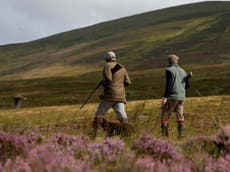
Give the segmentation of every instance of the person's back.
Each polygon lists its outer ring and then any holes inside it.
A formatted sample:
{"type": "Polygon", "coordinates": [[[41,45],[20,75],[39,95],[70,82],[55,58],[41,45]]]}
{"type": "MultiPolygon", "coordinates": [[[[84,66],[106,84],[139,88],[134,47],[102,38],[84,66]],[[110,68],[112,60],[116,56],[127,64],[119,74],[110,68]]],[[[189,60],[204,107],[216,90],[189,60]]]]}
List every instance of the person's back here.
{"type": "Polygon", "coordinates": [[[104,93],[102,97],[104,100],[111,101],[115,101],[126,102],[125,87],[125,85],[130,85],[131,83],[127,72],[125,68],[120,64],[115,61],[107,62],[103,70],[103,79],[104,93]]]}
{"type": "Polygon", "coordinates": [[[168,91],[168,97],[169,99],[180,100],[184,100],[185,98],[186,91],[185,90],[185,79],[187,75],[185,71],[176,64],[174,64],[172,65],[166,69],[166,74],[168,70],[169,73],[170,71],[171,82],[170,87],[168,91]]]}

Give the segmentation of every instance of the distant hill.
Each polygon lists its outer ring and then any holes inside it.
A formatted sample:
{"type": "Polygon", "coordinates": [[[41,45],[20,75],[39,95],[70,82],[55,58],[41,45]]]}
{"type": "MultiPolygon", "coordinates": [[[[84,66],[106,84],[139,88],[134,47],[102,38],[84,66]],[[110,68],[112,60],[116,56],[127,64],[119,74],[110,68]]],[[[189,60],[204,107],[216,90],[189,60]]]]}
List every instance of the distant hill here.
{"type": "MultiPolygon", "coordinates": [[[[194,79],[194,89],[199,90],[198,92],[192,91],[188,94],[196,97],[201,90],[201,95],[222,94],[229,94],[229,84],[230,34],[230,2],[213,1],[211,2],[203,2],[179,6],[136,15],[98,24],[91,26],[62,33],[34,41],[25,43],[0,46],[0,77],[2,85],[7,84],[1,89],[7,95],[19,92],[18,87],[13,89],[7,93],[8,81],[13,82],[24,82],[23,89],[27,83],[33,83],[36,81],[48,83],[50,87],[54,81],[61,80],[55,93],[65,94],[59,90],[65,88],[65,86],[60,85],[61,81],[74,80],[78,78],[79,84],[91,81],[93,85],[100,77],[100,71],[103,64],[103,54],[109,50],[114,50],[118,55],[119,61],[125,65],[130,72],[134,82],[134,86],[129,93],[132,99],[159,97],[163,86],[162,77],[164,77],[164,68],[166,65],[166,58],[167,54],[174,53],[181,57],[181,65],[188,70],[193,70],[197,76],[194,79]],[[145,92],[138,91],[146,87],[145,92]]],[[[35,96],[41,93],[35,93],[30,90],[35,90],[30,84],[27,89],[23,93],[35,96]]],[[[81,88],[79,95],[87,93],[86,88],[81,88]]],[[[60,104],[55,102],[55,101],[49,104],[60,104]]],[[[48,85],[46,91],[50,91],[48,85]]],[[[41,88],[38,84],[36,88],[41,88]]],[[[69,100],[66,102],[63,100],[67,105],[69,100]]]]}

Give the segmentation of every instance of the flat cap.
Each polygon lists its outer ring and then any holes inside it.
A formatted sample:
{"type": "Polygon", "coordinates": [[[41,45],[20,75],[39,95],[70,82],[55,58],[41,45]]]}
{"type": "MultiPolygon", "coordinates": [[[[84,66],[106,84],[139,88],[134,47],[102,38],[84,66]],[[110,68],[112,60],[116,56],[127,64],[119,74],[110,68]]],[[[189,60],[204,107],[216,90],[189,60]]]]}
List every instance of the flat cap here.
{"type": "Polygon", "coordinates": [[[107,60],[109,60],[113,58],[116,58],[116,54],[112,51],[107,52],[104,56],[104,59],[107,60]]]}
{"type": "Polygon", "coordinates": [[[173,54],[172,55],[168,55],[168,60],[170,64],[178,63],[179,57],[177,55],[173,54]]]}

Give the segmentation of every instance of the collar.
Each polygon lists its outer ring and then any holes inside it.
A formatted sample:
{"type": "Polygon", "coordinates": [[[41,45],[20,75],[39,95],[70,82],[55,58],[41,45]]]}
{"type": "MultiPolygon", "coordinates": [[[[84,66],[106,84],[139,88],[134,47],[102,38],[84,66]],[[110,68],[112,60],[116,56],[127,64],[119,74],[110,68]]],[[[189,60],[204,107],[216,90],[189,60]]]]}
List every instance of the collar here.
{"type": "Polygon", "coordinates": [[[174,63],[173,64],[169,64],[169,67],[176,66],[174,67],[178,67],[178,64],[174,63]]]}

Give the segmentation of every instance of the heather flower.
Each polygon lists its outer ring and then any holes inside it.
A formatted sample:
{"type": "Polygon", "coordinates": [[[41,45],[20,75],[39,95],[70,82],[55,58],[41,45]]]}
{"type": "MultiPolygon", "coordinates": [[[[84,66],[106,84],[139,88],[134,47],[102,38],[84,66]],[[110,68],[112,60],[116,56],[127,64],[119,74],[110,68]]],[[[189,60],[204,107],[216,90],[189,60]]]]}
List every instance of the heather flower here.
{"type": "Polygon", "coordinates": [[[209,162],[207,166],[206,166],[204,171],[207,172],[212,172],[210,171],[217,172],[228,172],[230,168],[230,155],[227,155],[223,157],[220,157],[217,159],[209,162]]]}
{"type": "Polygon", "coordinates": [[[209,163],[213,163],[214,161],[214,159],[206,152],[197,152],[197,153],[192,155],[191,159],[193,171],[202,172],[204,172],[206,167],[209,163]]]}
{"type": "Polygon", "coordinates": [[[87,138],[83,136],[72,136],[65,134],[56,134],[52,139],[51,143],[53,147],[53,149],[61,151],[60,150],[67,152],[72,155],[76,157],[82,157],[83,155],[86,151],[89,143],[88,142],[87,138]]]}
{"type": "Polygon", "coordinates": [[[150,172],[154,171],[154,170],[156,167],[156,161],[154,161],[152,157],[148,155],[143,156],[145,157],[141,157],[136,160],[135,168],[133,170],[135,169],[135,171],[140,171],[138,170],[142,171],[141,170],[146,172],[148,171],[152,171],[150,172]]]}
{"type": "MultiPolygon", "coordinates": [[[[81,160],[77,160],[75,166],[75,168],[76,172],[95,172],[98,171],[91,168],[89,163],[85,161],[81,160]]],[[[74,170],[73,172],[75,172],[74,170]]]]}
{"type": "Polygon", "coordinates": [[[164,172],[168,171],[173,172],[177,172],[181,171],[186,172],[192,172],[191,163],[185,160],[178,161],[171,164],[164,160],[162,161],[158,159],[158,160],[153,159],[152,156],[148,155],[144,155],[144,156],[139,157],[133,165],[130,171],[135,172],[143,171],[146,172],[164,172]]]}
{"type": "MultiPolygon", "coordinates": [[[[86,137],[82,136],[71,136],[64,134],[58,134],[53,137],[53,138],[51,142],[52,144],[52,149],[55,150],[64,152],[70,154],[76,158],[79,159],[83,159],[92,163],[95,164],[102,161],[105,163],[106,162],[114,162],[118,161],[123,158],[123,153],[129,151],[125,148],[123,140],[119,140],[108,138],[102,142],[96,143],[90,143],[86,137]]],[[[133,153],[128,153],[130,154],[127,154],[126,158],[131,158],[132,154],[133,153]]]]}
{"type": "Polygon", "coordinates": [[[56,171],[54,172],[73,171],[73,172],[77,171],[81,172],[86,171],[93,171],[89,162],[84,161],[80,160],[77,160],[72,156],[71,155],[61,151],[54,151],[51,145],[41,145],[43,146],[38,146],[30,151],[28,154],[28,160],[31,166],[33,172],[39,172],[43,171],[46,172],[51,172],[56,171]]]}
{"type": "Polygon", "coordinates": [[[221,129],[215,134],[213,140],[214,138],[214,142],[218,147],[222,155],[223,154],[229,154],[230,152],[230,126],[227,126],[221,129]]]}
{"type": "Polygon", "coordinates": [[[86,137],[82,136],[72,136],[65,134],[58,134],[54,135],[54,136],[52,140],[52,143],[61,145],[66,147],[74,145],[76,146],[77,145],[79,147],[84,146],[87,142],[87,141],[86,137]]]}
{"type": "Polygon", "coordinates": [[[40,133],[33,131],[27,131],[24,133],[23,134],[27,139],[28,144],[34,145],[38,143],[41,143],[44,139],[44,138],[40,133]]]}
{"type": "Polygon", "coordinates": [[[0,163],[0,172],[5,172],[1,162],[0,163]]]}
{"type": "Polygon", "coordinates": [[[25,161],[25,160],[20,157],[16,157],[15,161],[14,162],[10,160],[12,159],[8,159],[4,166],[4,170],[8,172],[32,172],[31,167],[30,169],[29,163],[25,161]]]}
{"type": "Polygon", "coordinates": [[[138,153],[143,154],[148,154],[152,155],[153,158],[157,160],[157,159],[162,160],[160,161],[166,160],[169,162],[172,160],[178,160],[182,157],[181,156],[177,151],[174,145],[173,145],[167,141],[162,140],[154,138],[149,134],[148,133],[144,133],[133,145],[132,147],[135,151],[136,149],[138,153]]]}
{"type": "Polygon", "coordinates": [[[107,139],[102,142],[103,143],[98,143],[90,144],[88,147],[88,153],[91,159],[92,159],[97,162],[97,161],[99,162],[103,160],[110,161],[108,162],[113,162],[118,160],[122,158],[123,153],[129,151],[125,149],[124,142],[121,140],[119,140],[108,138],[107,139]]]}
{"type": "Polygon", "coordinates": [[[16,157],[16,155],[19,155],[24,153],[27,148],[27,140],[25,136],[15,135],[11,135],[7,133],[3,132],[0,132],[0,159],[4,161],[9,158],[16,157]]]}
{"type": "Polygon", "coordinates": [[[0,159],[5,161],[8,158],[13,158],[17,156],[18,155],[22,155],[28,150],[34,146],[42,140],[42,136],[39,134],[35,132],[28,132],[24,133],[24,135],[11,134],[3,132],[0,132],[0,159]]]}

